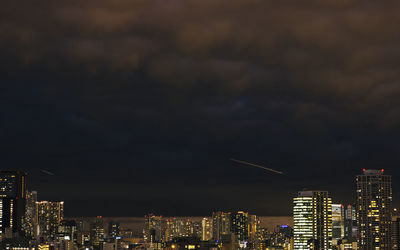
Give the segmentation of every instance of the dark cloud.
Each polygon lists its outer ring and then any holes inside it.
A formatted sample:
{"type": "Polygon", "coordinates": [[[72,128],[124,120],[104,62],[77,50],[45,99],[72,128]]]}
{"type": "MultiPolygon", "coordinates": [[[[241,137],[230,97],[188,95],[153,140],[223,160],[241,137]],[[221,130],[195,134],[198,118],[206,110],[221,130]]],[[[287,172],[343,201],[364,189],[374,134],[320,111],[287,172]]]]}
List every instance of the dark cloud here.
{"type": "Polygon", "coordinates": [[[141,215],[147,211],[158,211],[171,215],[203,214],[215,209],[247,208],[261,215],[290,213],[291,196],[297,190],[306,187],[331,190],[337,202],[351,202],[355,175],[363,168],[385,168],[396,177],[398,163],[400,71],[398,62],[400,37],[397,26],[400,21],[398,1],[344,0],[267,1],[205,0],[201,1],[159,0],[114,1],[108,0],[59,2],[43,0],[38,2],[24,1],[6,1],[0,10],[1,95],[1,164],[7,168],[22,168],[31,172],[31,186],[45,197],[66,200],[71,214],[141,215]],[[232,157],[267,164],[286,172],[285,176],[276,178],[253,169],[239,168],[227,160],[232,157]],[[105,209],[99,199],[108,198],[128,205],[105,209]],[[48,169],[57,175],[53,178],[39,175],[39,169],[48,169]],[[183,205],[178,209],[164,206],[169,200],[183,205]]]}

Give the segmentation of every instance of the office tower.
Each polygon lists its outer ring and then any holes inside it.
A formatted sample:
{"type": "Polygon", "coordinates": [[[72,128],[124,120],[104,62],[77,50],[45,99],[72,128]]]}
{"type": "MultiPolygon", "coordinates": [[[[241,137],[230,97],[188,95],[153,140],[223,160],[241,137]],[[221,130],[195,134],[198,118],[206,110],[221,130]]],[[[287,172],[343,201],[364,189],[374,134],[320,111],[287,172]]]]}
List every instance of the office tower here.
{"type": "Polygon", "coordinates": [[[344,214],[344,206],[341,204],[332,204],[332,235],[333,239],[339,240],[344,238],[344,214]]]}
{"type": "Polygon", "coordinates": [[[231,232],[235,234],[237,238],[240,242],[246,242],[248,241],[249,229],[249,216],[247,212],[239,211],[238,212],[231,214],[231,232]]]}
{"type": "Polygon", "coordinates": [[[343,211],[344,217],[344,239],[345,239],[350,242],[355,241],[356,241],[357,237],[357,225],[356,210],[354,206],[349,204],[343,207],[344,213],[343,211]]]}
{"type": "Polygon", "coordinates": [[[43,201],[39,201],[35,203],[37,204],[36,210],[38,222],[39,234],[44,240],[48,242],[56,239],[56,234],[59,226],[64,217],[64,201],[58,202],[43,201]]]}
{"type": "Polygon", "coordinates": [[[203,218],[202,221],[202,236],[201,240],[204,241],[208,241],[212,239],[212,221],[208,218],[203,218]]]}
{"type": "Polygon", "coordinates": [[[93,246],[97,248],[103,243],[105,236],[104,221],[102,217],[103,216],[97,216],[95,220],[92,225],[91,234],[91,241],[93,246]]]}
{"type": "Polygon", "coordinates": [[[249,241],[254,242],[255,242],[256,237],[256,233],[257,231],[260,227],[260,222],[259,218],[255,215],[249,215],[249,241]]]}
{"type": "Polygon", "coordinates": [[[226,213],[218,211],[213,213],[212,218],[213,222],[212,226],[213,230],[213,239],[216,241],[221,241],[223,235],[226,235],[231,233],[231,216],[230,218],[231,213],[226,213]]]}
{"type": "Polygon", "coordinates": [[[146,227],[144,231],[144,237],[146,241],[151,243],[154,242],[160,242],[162,239],[162,230],[161,226],[162,222],[162,218],[163,217],[150,214],[144,218],[146,218],[146,227]]]}
{"type": "Polygon", "coordinates": [[[19,171],[0,171],[0,239],[15,237],[23,234],[23,230],[22,228],[23,218],[25,214],[26,190],[26,173],[19,171]]]}
{"type": "Polygon", "coordinates": [[[327,191],[298,191],[298,197],[294,198],[294,207],[293,211],[294,221],[294,249],[331,249],[332,235],[332,213],[331,198],[329,198],[327,191]]]}
{"type": "Polygon", "coordinates": [[[120,236],[120,224],[117,222],[111,221],[109,224],[109,229],[108,233],[110,237],[115,239],[116,238],[120,236]]]}
{"type": "Polygon", "coordinates": [[[356,176],[357,190],[357,214],[358,236],[358,245],[360,249],[391,249],[392,245],[391,234],[392,195],[391,176],[384,174],[384,170],[367,170],[363,169],[363,175],[356,176]]]}
{"type": "Polygon", "coordinates": [[[31,191],[27,191],[26,194],[26,202],[25,215],[23,221],[23,226],[24,232],[26,237],[33,239],[36,235],[37,237],[38,229],[38,222],[36,208],[37,196],[37,192],[35,191],[29,192],[31,191]]]}

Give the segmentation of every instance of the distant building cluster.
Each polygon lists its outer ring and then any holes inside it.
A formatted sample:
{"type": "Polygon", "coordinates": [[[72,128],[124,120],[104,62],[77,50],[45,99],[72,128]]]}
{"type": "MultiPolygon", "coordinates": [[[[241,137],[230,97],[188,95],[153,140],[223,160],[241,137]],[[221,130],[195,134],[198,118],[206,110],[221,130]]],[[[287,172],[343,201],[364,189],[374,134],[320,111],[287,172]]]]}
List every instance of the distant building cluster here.
{"type": "Polygon", "coordinates": [[[143,230],[144,234],[144,242],[142,247],[148,249],[240,249],[286,249],[293,245],[293,229],[287,225],[278,226],[271,231],[266,228],[261,228],[259,218],[255,215],[251,215],[246,212],[241,211],[233,212],[223,212],[219,211],[213,213],[211,217],[206,217],[199,221],[193,221],[186,218],[168,218],[164,219],[160,216],[151,214],[146,217],[146,228],[143,230]]]}
{"type": "Polygon", "coordinates": [[[122,229],[118,221],[107,221],[103,217],[75,219],[64,219],[64,201],[38,201],[38,192],[26,190],[26,173],[19,171],[0,171],[0,249],[31,250],[82,250],[165,249],[169,250],[208,249],[222,250],[251,249],[264,250],[271,249],[298,250],[309,249],[328,250],[343,249],[380,250],[399,249],[400,233],[400,218],[396,217],[397,211],[392,206],[392,197],[391,176],[384,174],[384,170],[363,170],[363,174],[356,177],[356,202],[345,205],[333,202],[328,191],[314,190],[299,191],[293,199],[293,226],[279,225],[273,228],[266,228],[261,226],[260,218],[245,211],[215,212],[209,217],[195,220],[191,218],[166,218],[153,214],[145,215],[143,234],[135,234],[129,229],[122,229]]]}

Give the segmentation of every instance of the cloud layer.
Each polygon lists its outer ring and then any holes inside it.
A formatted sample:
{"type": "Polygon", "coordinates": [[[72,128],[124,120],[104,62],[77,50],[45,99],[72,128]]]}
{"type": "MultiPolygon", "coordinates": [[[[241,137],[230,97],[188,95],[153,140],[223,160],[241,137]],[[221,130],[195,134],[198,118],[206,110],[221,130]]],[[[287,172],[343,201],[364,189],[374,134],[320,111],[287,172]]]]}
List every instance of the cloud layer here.
{"type": "MultiPolygon", "coordinates": [[[[1,109],[5,121],[2,125],[5,157],[3,163],[11,168],[25,167],[35,169],[37,165],[59,166],[63,174],[80,169],[86,174],[94,169],[102,173],[108,172],[108,164],[115,164],[118,170],[157,179],[156,183],[130,184],[139,190],[145,185],[168,185],[159,175],[134,165],[146,166],[165,175],[182,179],[204,177],[207,181],[193,184],[192,194],[202,197],[212,185],[217,195],[209,202],[221,208],[234,203],[218,201],[217,197],[232,190],[243,170],[231,170],[231,164],[223,161],[235,155],[261,162],[271,161],[286,172],[294,172],[283,181],[291,183],[280,191],[287,195],[308,184],[334,190],[335,195],[347,202],[351,201],[351,195],[343,194],[345,188],[352,188],[353,177],[361,167],[393,167],[392,174],[396,173],[400,118],[400,65],[399,2],[395,1],[347,0],[328,1],[210,0],[196,1],[170,0],[72,1],[62,2],[42,0],[38,2],[26,1],[6,1],[0,10],[0,52],[3,56],[1,64],[4,85],[1,96],[5,104],[1,109]],[[337,187],[335,182],[350,168],[346,187],[337,187]],[[23,154],[23,158],[14,163],[13,156],[23,154]],[[222,177],[227,186],[217,186],[222,177]]],[[[268,189],[277,180],[250,174],[256,183],[243,184],[243,190],[268,189]]],[[[278,213],[283,210],[258,204],[249,198],[240,204],[254,210],[269,209],[266,213],[278,213]]],[[[193,212],[200,214],[211,207],[204,205],[193,212]]],[[[49,187],[42,183],[45,194],[52,195],[49,187]]],[[[137,208],[136,213],[149,209],[145,206],[137,208]]],[[[124,175],[117,174],[111,184],[124,175]]],[[[277,199],[280,194],[269,194],[277,199]]],[[[177,190],[171,185],[170,192],[177,190]]],[[[282,203],[290,204],[290,199],[282,203]]]]}

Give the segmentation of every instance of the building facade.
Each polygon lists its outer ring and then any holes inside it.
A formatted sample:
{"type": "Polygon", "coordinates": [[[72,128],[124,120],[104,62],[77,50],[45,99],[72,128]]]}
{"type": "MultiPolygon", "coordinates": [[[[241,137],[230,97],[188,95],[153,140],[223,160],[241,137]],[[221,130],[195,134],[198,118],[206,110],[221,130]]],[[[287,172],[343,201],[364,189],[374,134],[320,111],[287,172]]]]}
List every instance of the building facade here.
{"type": "Polygon", "coordinates": [[[344,238],[344,206],[341,204],[332,204],[332,235],[333,239],[339,240],[344,238]]]}
{"type": "Polygon", "coordinates": [[[391,175],[384,175],[384,170],[367,170],[363,169],[363,175],[356,176],[357,190],[357,204],[356,208],[357,212],[358,242],[359,249],[392,249],[392,230],[391,226],[392,204],[392,198],[391,175]]]}
{"type": "Polygon", "coordinates": [[[0,171],[0,235],[1,239],[8,238],[19,236],[23,235],[23,218],[25,214],[26,196],[26,173],[19,171],[0,171]]]}
{"type": "Polygon", "coordinates": [[[202,241],[208,241],[212,239],[212,221],[208,218],[203,218],[201,224],[202,222],[202,241]]]}
{"type": "Polygon", "coordinates": [[[64,218],[64,201],[59,202],[41,201],[36,202],[37,207],[36,208],[38,223],[38,233],[41,238],[47,242],[51,241],[56,240],[57,232],[59,226],[61,222],[64,218]]]}
{"type": "Polygon", "coordinates": [[[249,216],[247,212],[239,211],[232,214],[231,215],[231,232],[235,234],[237,239],[241,242],[247,242],[249,238],[249,216]]]}
{"type": "Polygon", "coordinates": [[[26,202],[25,215],[23,221],[23,229],[26,237],[30,239],[34,239],[37,235],[38,231],[38,221],[36,209],[37,196],[37,192],[35,191],[27,191],[26,194],[26,202]]]}
{"type": "Polygon", "coordinates": [[[216,241],[221,241],[223,236],[223,235],[227,235],[231,233],[231,213],[227,213],[219,211],[218,212],[214,212],[212,216],[213,224],[212,222],[213,234],[213,239],[216,241]]]}
{"type": "Polygon", "coordinates": [[[293,215],[294,217],[294,249],[332,249],[331,245],[332,243],[332,203],[327,191],[300,191],[294,201],[293,215]]]}
{"type": "Polygon", "coordinates": [[[350,242],[356,241],[357,237],[357,225],[356,210],[354,205],[350,205],[343,206],[344,212],[343,211],[344,219],[344,239],[345,239],[350,242]]]}
{"type": "Polygon", "coordinates": [[[161,242],[162,240],[162,216],[158,216],[151,214],[149,214],[149,215],[145,217],[146,221],[146,227],[144,231],[144,235],[145,241],[150,243],[157,242],[161,242]]]}

